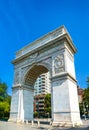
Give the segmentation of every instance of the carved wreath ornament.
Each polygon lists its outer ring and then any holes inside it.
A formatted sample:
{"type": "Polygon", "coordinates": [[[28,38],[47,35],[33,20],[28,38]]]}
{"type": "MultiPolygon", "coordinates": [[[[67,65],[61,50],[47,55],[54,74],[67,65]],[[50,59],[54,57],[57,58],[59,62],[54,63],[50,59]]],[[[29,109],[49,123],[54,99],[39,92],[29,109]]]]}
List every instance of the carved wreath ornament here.
{"type": "Polygon", "coordinates": [[[64,71],[64,66],[63,68],[64,64],[63,55],[57,55],[59,56],[55,57],[54,62],[54,67],[55,73],[58,73],[64,71]]]}

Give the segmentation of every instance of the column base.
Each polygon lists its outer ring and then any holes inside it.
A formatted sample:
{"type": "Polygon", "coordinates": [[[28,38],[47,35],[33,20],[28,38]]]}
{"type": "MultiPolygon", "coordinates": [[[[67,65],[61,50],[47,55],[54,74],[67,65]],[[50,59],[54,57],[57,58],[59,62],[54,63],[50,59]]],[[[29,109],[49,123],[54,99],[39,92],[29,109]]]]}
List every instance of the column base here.
{"type": "Polygon", "coordinates": [[[82,125],[82,121],[80,120],[81,121],[71,122],[73,121],[68,122],[70,121],[66,122],[68,121],[63,122],[59,122],[55,121],[52,122],[52,126],[61,127],[77,127],[82,125]]]}
{"type": "Polygon", "coordinates": [[[18,122],[16,121],[18,120],[14,119],[9,118],[8,121],[9,122],[18,122]]]}
{"type": "Polygon", "coordinates": [[[8,122],[12,122],[19,123],[24,123],[24,121],[19,119],[9,119],[8,122]]]}

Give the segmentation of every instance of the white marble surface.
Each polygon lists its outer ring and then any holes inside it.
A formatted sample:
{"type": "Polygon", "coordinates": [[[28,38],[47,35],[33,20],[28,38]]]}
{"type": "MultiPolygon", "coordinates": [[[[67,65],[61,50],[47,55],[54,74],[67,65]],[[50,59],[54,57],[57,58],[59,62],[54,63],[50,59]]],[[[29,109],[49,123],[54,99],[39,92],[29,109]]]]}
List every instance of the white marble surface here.
{"type": "Polygon", "coordinates": [[[34,97],[34,92],[32,91],[26,90],[25,89],[23,94],[24,96],[23,102],[24,104],[24,120],[32,120],[33,118],[33,105],[34,99],[33,101],[34,97]]]}
{"type": "Polygon", "coordinates": [[[72,42],[71,38],[67,31],[64,27],[62,27],[50,33],[37,40],[31,44],[28,45],[16,53],[16,59],[13,60],[14,68],[15,68],[14,73],[15,73],[14,78],[14,83],[13,87],[14,87],[12,96],[11,107],[11,114],[10,118],[12,118],[12,117],[17,120],[17,119],[21,121],[28,120],[32,120],[33,118],[33,99],[34,93],[33,95],[33,90],[31,90],[32,86],[29,85],[33,85],[31,81],[35,81],[35,74],[32,73],[33,69],[33,68],[35,69],[35,73],[36,73],[36,68],[34,68],[35,67],[40,66],[42,67],[37,71],[43,71],[42,66],[47,69],[50,72],[52,89],[52,113],[53,123],[56,124],[62,124],[66,122],[67,124],[71,124],[73,125],[75,123],[79,124],[81,122],[80,118],[78,102],[78,97],[77,93],[76,80],[75,70],[74,61],[74,54],[76,51],[76,49],[72,42]],[[32,74],[33,79],[29,80],[29,77],[25,77],[29,74],[28,73],[32,74]],[[26,87],[26,78],[28,78],[29,82],[27,83],[29,83],[28,87],[26,87]],[[17,114],[12,114],[12,112],[17,112],[17,114]]]}
{"type": "Polygon", "coordinates": [[[19,99],[18,101],[19,97],[19,93],[18,89],[17,89],[13,91],[12,94],[11,104],[11,108],[10,112],[11,114],[10,115],[10,119],[13,120],[15,119],[15,121],[18,117],[18,107],[19,99]]]}

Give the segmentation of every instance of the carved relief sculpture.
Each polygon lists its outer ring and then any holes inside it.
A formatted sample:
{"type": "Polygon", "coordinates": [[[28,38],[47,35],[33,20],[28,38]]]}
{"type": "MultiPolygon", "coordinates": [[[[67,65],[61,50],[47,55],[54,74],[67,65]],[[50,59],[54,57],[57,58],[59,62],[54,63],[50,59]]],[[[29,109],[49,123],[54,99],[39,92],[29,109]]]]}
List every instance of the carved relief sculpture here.
{"type": "Polygon", "coordinates": [[[19,84],[19,71],[16,71],[14,77],[14,85],[17,84],[19,84]]]}
{"type": "Polygon", "coordinates": [[[64,60],[63,55],[57,55],[59,56],[55,57],[54,62],[54,71],[55,73],[59,73],[64,71],[64,62],[63,58],[64,60]]]}

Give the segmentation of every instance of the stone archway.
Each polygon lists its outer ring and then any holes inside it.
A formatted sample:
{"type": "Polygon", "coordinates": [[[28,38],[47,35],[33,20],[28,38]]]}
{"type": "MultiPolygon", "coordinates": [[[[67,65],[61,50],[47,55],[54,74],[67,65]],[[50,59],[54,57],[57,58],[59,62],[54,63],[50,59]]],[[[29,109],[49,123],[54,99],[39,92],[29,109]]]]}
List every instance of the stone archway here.
{"type": "Polygon", "coordinates": [[[49,33],[41,38],[23,48],[16,53],[16,57],[12,62],[14,65],[14,82],[12,94],[11,108],[10,115],[10,120],[15,121],[13,120],[18,121],[33,120],[33,100],[34,84],[38,76],[43,73],[49,71],[50,73],[50,77],[52,89],[51,93],[52,109],[52,124],[55,125],[68,125],[81,124],[78,102],[77,88],[74,64],[74,55],[76,51],[76,49],[72,41],[70,36],[64,26],[63,26],[49,33]]]}
{"type": "Polygon", "coordinates": [[[18,98],[20,98],[20,102],[22,102],[22,104],[18,103],[18,107],[20,108],[19,114],[18,121],[23,121],[23,122],[27,120],[33,120],[33,110],[34,94],[34,86],[35,82],[39,75],[42,75],[40,74],[48,72],[48,69],[45,67],[41,65],[35,65],[37,64],[33,65],[30,69],[27,69],[27,70],[23,76],[23,80],[24,78],[22,85],[20,86],[19,93],[21,93],[21,96],[18,98]]]}

